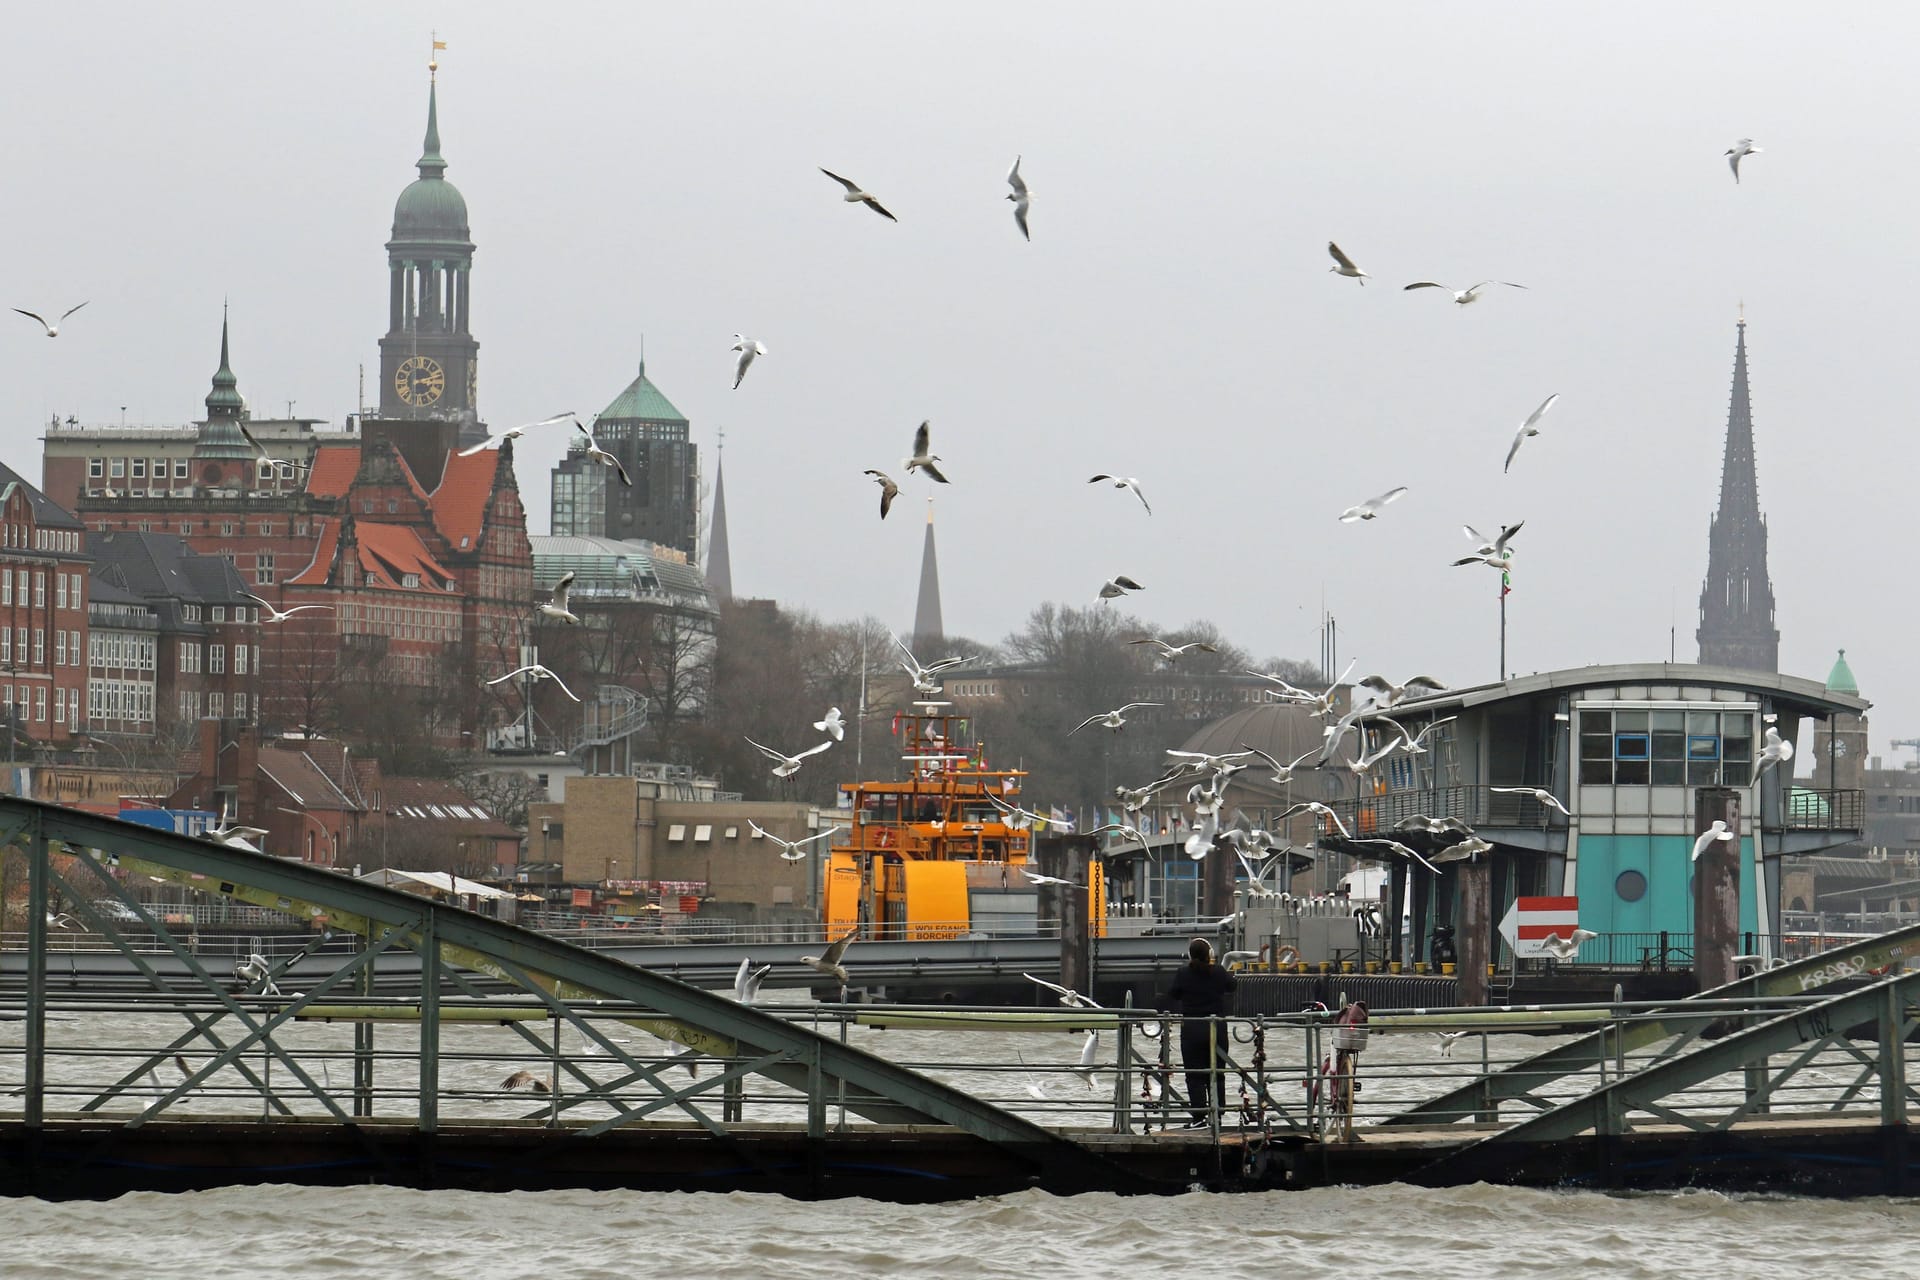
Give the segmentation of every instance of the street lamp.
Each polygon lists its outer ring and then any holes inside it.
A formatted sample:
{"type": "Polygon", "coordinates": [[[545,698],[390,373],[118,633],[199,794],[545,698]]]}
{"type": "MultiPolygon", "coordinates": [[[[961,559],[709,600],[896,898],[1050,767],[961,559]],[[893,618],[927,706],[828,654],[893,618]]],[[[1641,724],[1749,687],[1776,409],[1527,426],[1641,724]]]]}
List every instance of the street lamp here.
{"type": "Polygon", "coordinates": [[[550,902],[551,894],[553,869],[550,850],[550,834],[551,818],[544,816],[540,820],[543,840],[544,890],[544,898],[550,902]]]}

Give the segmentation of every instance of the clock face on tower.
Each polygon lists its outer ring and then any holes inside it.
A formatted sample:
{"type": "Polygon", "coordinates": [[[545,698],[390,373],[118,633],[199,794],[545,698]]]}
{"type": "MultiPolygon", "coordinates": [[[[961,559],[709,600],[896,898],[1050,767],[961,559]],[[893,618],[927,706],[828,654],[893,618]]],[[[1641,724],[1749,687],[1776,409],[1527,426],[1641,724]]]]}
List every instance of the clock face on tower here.
{"type": "Polygon", "coordinates": [[[404,402],[415,407],[425,407],[433,404],[441,398],[446,388],[445,372],[440,363],[430,357],[415,355],[400,364],[395,373],[395,393],[404,402]]]}

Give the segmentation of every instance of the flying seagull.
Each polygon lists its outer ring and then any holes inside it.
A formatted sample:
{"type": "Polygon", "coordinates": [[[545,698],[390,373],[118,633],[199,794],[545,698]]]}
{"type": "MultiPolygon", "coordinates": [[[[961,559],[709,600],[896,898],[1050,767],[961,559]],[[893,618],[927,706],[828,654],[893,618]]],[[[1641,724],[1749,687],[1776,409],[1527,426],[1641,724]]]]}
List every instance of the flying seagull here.
{"type": "Polygon", "coordinates": [[[1770,725],[1764,730],[1764,745],[1760,755],[1755,777],[1772,765],[1780,764],[1792,760],[1794,752],[1794,744],[1789,740],[1783,739],[1775,728],[1770,725]]]}
{"type": "Polygon", "coordinates": [[[1068,889],[1079,890],[1085,887],[1074,882],[1058,877],[1042,874],[1028,869],[1023,866],[1019,869],[1029,881],[1037,886],[1052,885],[1068,889]]]}
{"type": "Polygon", "coordinates": [[[1115,731],[1121,730],[1126,722],[1123,713],[1134,708],[1158,706],[1163,704],[1155,702],[1132,702],[1110,711],[1089,716],[1068,732],[1070,737],[1081,729],[1097,723],[1115,731]]]}
{"type": "Polygon", "coordinates": [[[881,519],[885,519],[890,509],[891,504],[898,492],[898,485],[891,477],[880,471],[868,468],[863,474],[872,477],[881,489],[880,510],[881,519]]]}
{"type": "Polygon", "coordinates": [[[1328,241],[1328,251],[1336,263],[1329,270],[1345,277],[1358,279],[1363,287],[1369,274],[1360,269],[1339,247],[1336,242],[1328,241]]]}
{"type": "Polygon", "coordinates": [[[29,317],[42,324],[45,330],[45,337],[54,338],[58,336],[61,323],[84,306],[88,305],[88,301],[84,301],[62,313],[56,320],[50,323],[37,313],[19,308],[12,308],[17,313],[29,317]]]}
{"type": "Polygon", "coordinates": [[[748,956],[743,958],[735,974],[733,991],[734,999],[741,1004],[752,1004],[757,1000],[762,982],[774,966],[768,963],[754,968],[748,956]]]}
{"type": "Polygon", "coordinates": [[[821,973],[836,977],[844,986],[850,976],[841,962],[849,945],[857,937],[859,930],[857,926],[830,944],[820,956],[801,956],[798,961],[821,973]]]}
{"type": "Polygon", "coordinates": [[[733,389],[738,389],[746,373],[756,356],[768,354],[766,348],[758,342],[741,334],[735,333],[736,340],[731,349],[740,353],[736,366],[736,378],[733,389]]]}
{"type": "Polygon", "coordinates": [[[941,483],[950,483],[934,464],[941,461],[939,455],[930,455],[930,420],[922,422],[916,431],[913,447],[915,453],[903,463],[909,476],[916,469],[924,471],[932,480],[941,483]]]}
{"type": "Polygon", "coordinates": [[[1518,794],[1531,796],[1539,803],[1570,817],[1570,813],[1552,792],[1543,788],[1520,786],[1491,786],[1489,790],[1495,793],[1518,794]]]}
{"type": "Polygon", "coordinates": [[[1098,597],[1101,601],[1109,601],[1125,594],[1130,591],[1143,590],[1142,586],[1124,575],[1117,575],[1103,583],[1099,590],[1098,597]]]}
{"type": "Polygon", "coordinates": [[[513,1073],[502,1082],[501,1088],[507,1091],[515,1091],[526,1089],[539,1094],[549,1094],[553,1091],[547,1082],[527,1071],[523,1070],[513,1073]]]}
{"type": "Polygon", "coordinates": [[[1462,529],[1468,538],[1476,543],[1476,551],[1472,556],[1454,561],[1455,565],[1503,560],[1511,539],[1524,526],[1524,520],[1509,526],[1502,527],[1497,535],[1491,539],[1470,525],[1463,525],[1462,529]]]}
{"type": "Polygon", "coordinates": [[[1701,833],[1694,843],[1690,861],[1696,861],[1716,843],[1736,841],[1736,835],[1724,820],[1714,819],[1707,830],[1701,833]]]}
{"type": "Polygon", "coordinates": [[[1152,514],[1150,505],[1146,499],[1137,479],[1132,477],[1125,477],[1103,473],[1091,477],[1088,483],[1092,484],[1107,481],[1112,483],[1113,488],[1131,490],[1141,502],[1148,514],[1152,514]]]}
{"type": "Polygon", "coordinates": [[[310,470],[310,466],[274,456],[260,439],[254,435],[244,421],[237,424],[242,435],[249,446],[254,449],[261,462],[275,468],[293,472],[310,470]]]}
{"type": "Polygon", "coordinates": [[[1464,839],[1440,849],[1433,854],[1430,861],[1435,865],[1456,861],[1470,860],[1493,849],[1493,844],[1476,835],[1470,835],[1464,839]]]}
{"type": "Polygon", "coordinates": [[[1031,199],[1031,191],[1019,172],[1021,158],[1017,156],[1015,162],[1006,179],[1013,191],[1005,198],[1015,204],[1014,218],[1025,239],[1030,240],[1028,217],[1031,199]]]}
{"type": "Polygon", "coordinates": [[[628,473],[617,456],[601,448],[588,426],[582,423],[576,418],[574,422],[575,427],[582,433],[586,441],[585,453],[589,458],[614,469],[623,486],[631,488],[632,482],[628,473]]]}
{"type": "Polygon", "coordinates": [[[535,663],[517,668],[496,679],[485,681],[490,686],[504,683],[525,674],[534,682],[549,678],[572,700],[576,702],[580,701],[553,671],[541,664],[535,663]]]}
{"type": "Polygon", "coordinates": [[[263,839],[268,834],[267,830],[235,824],[231,818],[224,815],[220,826],[206,826],[198,838],[226,847],[253,852],[260,852],[253,842],[263,839]]]}
{"type": "Polygon", "coordinates": [[[299,612],[314,609],[332,611],[332,606],[310,604],[296,606],[282,611],[259,597],[243,592],[242,596],[259,604],[269,615],[260,621],[269,624],[282,622],[299,612]]]}
{"type": "Polygon", "coordinates": [[[794,755],[787,755],[747,738],[748,744],[754,747],[769,759],[777,762],[771,773],[778,777],[789,777],[800,769],[805,758],[830,749],[834,743],[829,740],[794,755]]]}
{"type": "Polygon", "coordinates": [[[1258,749],[1246,748],[1273,769],[1271,780],[1273,785],[1288,786],[1293,780],[1293,771],[1309,758],[1319,754],[1320,749],[1315,747],[1288,763],[1282,764],[1276,757],[1258,749]]]}
{"type": "Polygon", "coordinates": [[[458,452],[459,457],[468,457],[487,450],[495,450],[507,441],[518,439],[530,429],[577,420],[577,416],[572,410],[535,422],[511,427],[498,433],[488,435],[486,439],[458,452]]]}
{"type": "MultiPolygon", "coordinates": [[[[844,828],[836,825],[796,841],[787,841],[759,827],[750,818],[748,825],[758,838],[766,839],[781,849],[781,859],[792,862],[804,860],[808,856],[804,846],[830,837],[844,828]]],[[[823,744],[817,751],[831,744],[823,744]]]]}
{"type": "Polygon", "coordinates": [[[871,195],[863,190],[855,183],[821,167],[821,172],[841,185],[845,190],[843,200],[849,203],[862,203],[878,214],[896,222],[896,218],[871,195]]]}
{"type": "Polygon", "coordinates": [[[1450,286],[1430,281],[1415,282],[1404,287],[1406,291],[1423,288],[1437,288],[1449,291],[1456,304],[1464,306],[1477,301],[1481,290],[1490,284],[1498,284],[1507,287],[1526,288],[1527,286],[1502,281],[1486,280],[1476,284],[1465,290],[1455,291],[1450,286]]]}
{"type": "Polygon", "coordinates": [[[1742,138],[1724,153],[1729,159],[1730,166],[1737,185],[1740,181],[1740,162],[1743,157],[1751,154],[1760,153],[1763,149],[1752,145],[1752,138],[1742,138]]]}
{"type": "Polygon", "coordinates": [[[1316,694],[1292,685],[1277,675],[1249,670],[1246,673],[1266,680],[1278,686],[1280,691],[1266,690],[1269,695],[1284,701],[1300,703],[1309,707],[1322,717],[1331,717],[1334,713],[1335,695],[1342,686],[1346,678],[1357,663],[1357,658],[1321,693],[1316,694]]]}
{"type": "Polygon", "coordinates": [[[1294,804],[1271,820],[1276,826],[1287,818],[1302,812],[1311,812],[1331,823],[1335,830],[1344,838],[1351,839],[1351,833],[1343,824],[1335,811],[1321,802],[1311,801],[1294,804]]]}
{"type": "Polygon", "coordinates": [[[1128,641],[1132,645],[1150,644],[1158,647],[1161,656],[1171,667],[1181,656],[1193,650],[1217,654],[1217,648],[1200,640],[1176,646],[1156,638],[1150,637],[1128,641]]]}
{"type": "Polygon", "coordinates": [[[1386,707],[1391,707],[1403,701],[1410,695],[1417,696],[1421,690],[1444,691],[1446,686],[1435,678],[1422,675],[1411,676],[1402,684],[1396,684],[1379,675],[1370,675],[1357,682],[1359,686],[1370,689],[1378,695],[1386,707]]]}
{"type": "Polygon", "coordinates": [[[570,611],[568,596],[570,586],[576,576],[574,571],[569,571],[557,580],[547,601],[540,603],[536,609],[539,615],[573,626],[580,626],[580,618],[570,611]]]}
{"type": "Polygon", "coordinates": [[[1344,523],[1376,519],[1383,508],[1408,492],[1407,486],[1398,486],[1388,491],[1349,508],[1341,513],[1339,520],[1344,523]]]}
{"type": "Polygon", "coordinates": [[[1546,398],[1525,420],[1514,436],[1503,467],[1503,474],[1508,471],[1515,456],[1526,438],[1540,434],[1536,424],[1545,413],[1552,407],[1559,397],[1558,392],[1546,398]]]}
{"type": "Polygon", "coordinates": [[[934,678],[938,673],[966,663],[971,660],[964,656],[948,657],[929,664],[921,664],[898,636],[888,633],[904,657],[903,669],[909,674],[916,692],[929,696],[938,695],[942,690],[942,683],[934,678]]]}
{"type": "Polygon", "coordinates": [[[1568,937],[1564,938],[1557,934],[1550,934],[1541,941],[1541,946],[1554,957],[1561,960],[1571,960],[1586,942],[1599,936],[1595,931],[1575,927],[1568,937]]]}
{"type": "Polygon", "coordinates": [[[838,706],[830,708],[823,720],[813,723],[812,727],[816,730],[827,733],[837,742],[843,740],[845,721],[838,706]]]}
{"type": "Polygon", "coordinates": [[[1038,977],[1030,973],[1023,972],[1022,976],[1034,983],[1056,994],[1060,1005],[1070,1008],[1100,1009],[1103,1007],[1091,998],[1064,986],[1038,977]]]}

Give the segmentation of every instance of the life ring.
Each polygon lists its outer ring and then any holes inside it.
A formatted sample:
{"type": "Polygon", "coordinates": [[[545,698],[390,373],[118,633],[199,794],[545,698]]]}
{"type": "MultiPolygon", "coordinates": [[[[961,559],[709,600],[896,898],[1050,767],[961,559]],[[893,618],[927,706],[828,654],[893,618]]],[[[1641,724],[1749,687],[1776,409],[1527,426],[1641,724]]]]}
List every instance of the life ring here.
{"type": "Polygon", "coordinates": [[[1301,954],[1297,948],[1289,944],[1281,946],[1275,956],[1276,963],[1283,966],[1292,966],[1301,963],[1301,954]]]}
{"type": "Polygon", "coordinates": [[[893,831],[889,828],[881,828],[875,834],[874,842],[876,846],[883,849],[892,847],[894,840],[893,831]]]}

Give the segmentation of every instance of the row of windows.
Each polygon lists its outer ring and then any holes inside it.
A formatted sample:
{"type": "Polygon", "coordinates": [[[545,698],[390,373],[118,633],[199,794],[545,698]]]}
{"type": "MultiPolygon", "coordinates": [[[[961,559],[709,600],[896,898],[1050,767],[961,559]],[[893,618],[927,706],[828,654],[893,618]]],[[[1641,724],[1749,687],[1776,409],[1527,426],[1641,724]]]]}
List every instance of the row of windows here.
{"type": "MultiPolygon", "coordinates": [[[[14,723],[48,723],[48,690],[45,685],[23,686],[0,685],[0,713],[5,715],[14,723]]],[[[76,728],[82,715],[82,699],[78,689],[70,691],[64,688],[55,688],[53,724],[67,723],[72,728],[76,728]]]]}
{"type": "MultiPolygon", "coordinates": [[[[91,458],[88,462],[88,477],[95,479],[110,477],[117,479],[123,478],[146,479],[150,473],[148,459],[116,457],[111,459],[91,458]]],[[[154,480],[166,480],[169,470],[169,459],[156,457],[151,463],[151,475],[154,480]]],[[[174,459],[171,463],[172,478],[179,480],[188,480],[190,463],[188,459],[174,459]]]]}
{"type": "MultiPolygon", "coordinates": [[[[10,666],[17,662],[31,666],[46,666],[48,632],[37,629],[31,632],[25,627],[15,629],[0,628],[0,666],[10,666]],[[31,633],[31,656],[29,659],[29,637],[31,633]]],[[[53,631],[55,666],[69,666],[68,656],[71,651],[73,666],[81,666],[82,646],[80,631],[60,630],[53,631]]]]}
{"type": "Polygon", "coordinates": [[[1580,782],[1593,785],[1747,786],[1753,778],[1754,713],[1665,709],[1644,710],[1581,711],[1579,718],[1580,782]]]}
{"type": "MultiPolygon", "coordinates": [[[[202,716],[203,699],[201,692],[196,690],[181,690],[178,695],[178,713],[185,720],[199,720],[202,716]]],[[[204,696],[205,715],[214,718],[224,718],[227,714],[227,698],[222,692],[216,691],[204,696]]],[[[235,693],[232,697],[233,717],[245,720],[248,716],[248,696],[244,693],[235,693]]]]}
{"type": "Polygon", "coordinates": [[[88,636],[89,665],[93,667],[132,669],[150,671],[155,670],[157,653],[157,639],[152,636],[94,629],[88,636]]]}
{"type": "Polygon", "coordinates": [[[8,548],[27,548],[31,542],[33,550],[74,552],[82,550],[83,533],[79,531],[34,529],[32,538],[27,537],[31,526],[10,522],[1,527],[5,532],[0,535],[0,544],[8,548]]]}
{"type": "MultiPolygon", "coordinates": [[[[22,569],[12,572],[0,568],[0,606],[11,606],[17,602],[24,607],[31,598],[32,607],[45,609],[47,594],[46,572],[22,569]]],[[[54,572],[55,608],[85,608],[82,575],[77,573],[54,572]]]]}
{"type": "Polygon", "coordinates": [[[92,708],[91,717],[96,720],[122,722],[152,722],[154,718],[155,686],[149,682],[94,678],[88,681],[88,705],[92,708]]]}

